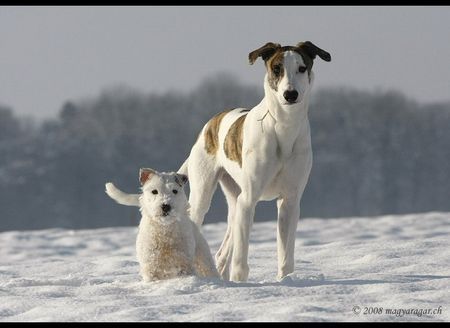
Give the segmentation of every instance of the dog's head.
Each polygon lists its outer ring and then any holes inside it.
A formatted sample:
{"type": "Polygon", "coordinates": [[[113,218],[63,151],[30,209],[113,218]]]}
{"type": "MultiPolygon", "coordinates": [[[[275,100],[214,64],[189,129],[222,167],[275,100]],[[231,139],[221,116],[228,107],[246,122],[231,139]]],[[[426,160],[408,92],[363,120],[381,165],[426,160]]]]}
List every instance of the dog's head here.
{"type": "Polygon", "coordinates": [[[309,41],[299,43],[295,46],[282,46],[279,44],[270,42],[259,48],[253,51],[249,55],[249,61],[251,65],[260,57],[264,60],[267,72],[265,79],[265,88],[274,93],[279,103],[284,106],[290,106],[297,103],[301,103],[305,96],[310,90],[314,77],[312,69],[314,59],[318,56],[325,61],[331,61],[331,55],[327,52],[321,49],[309,41]]]}
{"type": "Polygon", "coordinates": [[[140,198],[141,205],[141,209],[145,211],[150,217],[166,220],[173,218],[177,218],[185,216],[189,205],[183,188],[188,180],[187,176],[173,172],[158,172],[149,168],[141,168],[139,174],[139,178],[143,192],[140,198]]]}

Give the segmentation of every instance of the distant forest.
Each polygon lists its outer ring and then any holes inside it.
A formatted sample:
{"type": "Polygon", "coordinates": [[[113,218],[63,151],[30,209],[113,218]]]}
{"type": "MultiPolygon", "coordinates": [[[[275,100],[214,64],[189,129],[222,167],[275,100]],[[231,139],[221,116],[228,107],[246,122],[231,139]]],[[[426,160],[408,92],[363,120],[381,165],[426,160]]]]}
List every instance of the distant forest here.
{"type": "MultiPolygon", "coordinates": [[[[206,80],[190,92],[143,93],[126,87],[113,87],[92,98],[67,102],[62,107],[57,117],[40,122],[18,117],[11,107],[0,105],[0,231],[51,228],[55,227],[77,229],[116,226],[137,225],[140,217],[138,209],[115,204],[104,192],[105,181],[112,181],[124,191],[138,192],[138,171],[140,167],[151,167],[161,171],[177,170],[186,158],[202,127],[212,115],[227,108],[255,106],[263,96],[263,87],[244,85],[229,74],[218,74],[206,80]]],[[[363,91],[345,88],[314,89],[309,112],[314,156],[312,172],[301,203],[301,217],[344,217],[450,210],[450,103],[421,104],[395,91],[363,91]]],[[[219,187],[204,223],[226,221],[226,205],[219,187]]],[[[256,221],[276,219],[275,202],[261,202],[257,209],[256,221]]]]}

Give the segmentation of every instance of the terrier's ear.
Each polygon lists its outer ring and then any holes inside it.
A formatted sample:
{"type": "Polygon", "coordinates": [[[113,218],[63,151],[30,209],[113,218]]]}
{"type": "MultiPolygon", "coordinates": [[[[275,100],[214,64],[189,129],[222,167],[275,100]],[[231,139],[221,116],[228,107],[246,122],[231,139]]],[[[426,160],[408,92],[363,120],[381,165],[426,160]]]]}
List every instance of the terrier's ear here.
{"type": "Polygon", "coordinates": [[[148,168],[140,168],[139,175],[139,180],[142,187],[148,179],[149,180],[152,176],[153,175],[157,173],[152,169],[148,168]]]}
{"type": "Polygon", "coordinates": [[[268,42],[263,46],[249,53],[249,63],[252,64],[255,62],[258,57],[260,57],[265,61],[266,61],[275,54],[276,51],[280,48],[281,48],[281,45],[276,43],[268,42]]]}
{"type": "Polygon", "coordinates": [[[318,47],[311,42],[309,41],[305,41],[307,42],[301,42],[297,44],[297,47],[305,52],[311,59],[315,59],[316,55],[317,55],[323,60],[329,62],[331,61],[331,55],[326,51],[318,47]]]}
{"type": "Polygon", "coordinates": [[[178,172],[175,176],[175,181],[178,185],[182,186],[188,182],[188,178],[187,176],[183,174],[178,174],[178,172]]]}

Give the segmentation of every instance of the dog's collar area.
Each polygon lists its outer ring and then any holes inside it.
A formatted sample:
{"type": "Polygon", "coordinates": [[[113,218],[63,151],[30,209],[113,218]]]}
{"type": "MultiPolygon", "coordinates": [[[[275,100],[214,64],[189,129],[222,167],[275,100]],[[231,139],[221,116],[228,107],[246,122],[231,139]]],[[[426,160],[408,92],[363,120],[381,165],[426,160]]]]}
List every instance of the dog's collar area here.
{"type": "Polygon", "coordinates": [[[153,217],[151,218],[158,219],[166,221],[170,221],[168,220],[172,219],[176,221],[178,221],[181,219],[178,216],[171,213],[164,214],[164,213],[162,214],[150,216],[153,217]]]}

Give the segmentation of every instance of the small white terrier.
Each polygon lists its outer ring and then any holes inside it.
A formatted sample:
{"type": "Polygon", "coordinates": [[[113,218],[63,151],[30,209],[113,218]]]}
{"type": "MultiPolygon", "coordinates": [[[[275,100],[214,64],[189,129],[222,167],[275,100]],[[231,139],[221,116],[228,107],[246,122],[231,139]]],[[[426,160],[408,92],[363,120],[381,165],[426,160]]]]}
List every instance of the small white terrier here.
{"type": "Polygon", "coordinates": [[[183,187],[188,178],[184,175],[173,172],[168,173],[160,172],[147,168],[141,168],[139,177],[142,189],[142,194],[128,194],[119,190],[111,183],[106,183],[106,193],[119,204],[131,206],[139,206],[142,216],[136,242],[136,252],[138,261],[140,265],[140,274],[145,282],[172,278],[184,275],[197,275],[203,277],[219,277],[207,242],[201,233],[198,227],[189,217],[189,205],[183,187]]]}

